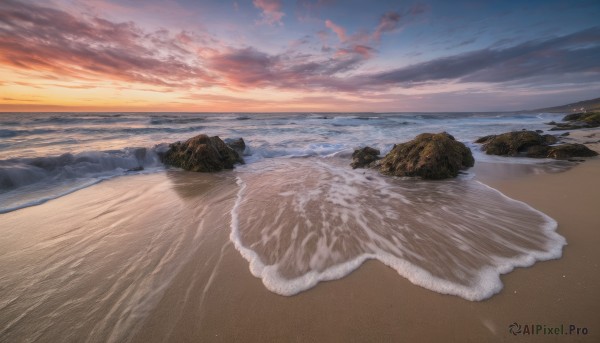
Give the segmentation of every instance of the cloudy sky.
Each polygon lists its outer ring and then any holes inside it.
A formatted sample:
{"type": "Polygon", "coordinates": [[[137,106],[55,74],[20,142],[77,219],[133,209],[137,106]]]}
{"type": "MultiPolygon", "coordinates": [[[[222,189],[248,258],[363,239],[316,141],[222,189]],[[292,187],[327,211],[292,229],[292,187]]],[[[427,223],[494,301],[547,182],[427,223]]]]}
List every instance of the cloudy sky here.
{"type": "Polygon", "coordinates": [[[312,111],[486,111],[532,109],[600,97],[600,4],[597,0],[545,1],[472,1],[236,0],[207,1],[189,0],[0,0],[0,111],[247,111],[251,112],[312,111]]]}

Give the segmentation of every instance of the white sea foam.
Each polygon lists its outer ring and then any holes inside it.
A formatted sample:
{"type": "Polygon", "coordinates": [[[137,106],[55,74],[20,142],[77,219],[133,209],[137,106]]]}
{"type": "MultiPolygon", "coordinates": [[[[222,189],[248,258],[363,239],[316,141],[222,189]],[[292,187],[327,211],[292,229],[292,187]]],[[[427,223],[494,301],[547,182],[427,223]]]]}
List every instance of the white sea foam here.
{"type": "Polygon", "coordinates": [[[440,293],[456,295],[469,300],[482,300],[500,291],[502,287],[500,276],[516,267],[530,266],[536,261],[559,258],[566,240],[555,232],[557,225],[554,220],[526,204],[509,198],[498,191],[472,179],[437,182],[392,179],[335,166],[317,159],[303,159],[274,162],[259,173],[247,167],[238,177],[239,192],[232,211],[231,240],[245,259],[249,261],[252,274],[260,278],[269,290],[282,295],[292,295],[315,286],[318,282],[342,278],[370,259],[378,259],[415,284],[440,293]]]}

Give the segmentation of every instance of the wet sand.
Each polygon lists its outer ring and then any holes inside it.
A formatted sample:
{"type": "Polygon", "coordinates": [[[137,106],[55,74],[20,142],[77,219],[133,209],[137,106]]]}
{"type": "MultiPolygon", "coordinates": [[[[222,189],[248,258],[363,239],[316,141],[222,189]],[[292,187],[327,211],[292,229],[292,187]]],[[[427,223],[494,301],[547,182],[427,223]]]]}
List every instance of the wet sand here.
{"type": "Polygon", "coordinates": [[[202,258],[189,264],[176,280],[136,335],[134,341],[142,342],[157,339],[175,341],[248,341],[252,342],[281,341],[299,342],[314,341],[348,342],[414,341],[427,342],[452,341],[470,342],[517,341],[574,341],[593,342],[599,339],[600,287],[600,233],[598,219],[600,160],[588,161],[566,172],[550,174],[506,177],[502,179],[481,177],[487,183],[513,198],[524,201],[556,219],[559,224],[558,232],[568,240],[561,259],[537,263],[531,268],[521,268],[501,277],[505,287],[500,293],[485,301],[472,302],[453,296],[439,294],[414,285],[378,261],[369,261],[344,279],[319,283],[315,288],[292,297],[283,297],[267,291],[259,279],[250,274],[247,263],[227,240],[228,230],[215,232],[213,250],[219,254],[218,263],[209,275],[198,275],[195,268],[203,263],[202,258]],[[512,336],[507,329],[512,322],[552,326],[571,325],[588,328],[588,335],[572,336],[512,336]],[[193,281],[205,286],[194,290],[184,304],[182,295],[193,281]],[[179,318],[166,336],[163,324],[175,315],[179,318]]]}
{"type": "Polygon", "coordinates": [[[259,279],[251,275],[248,265],[230,241],[230,210],[235,201],[236,187],[231,173],[201,178],[183,173],[140,176],[135,184],[126,178],[115,179],[38,206],[2,215],[3,237],[0,247],[0,341],[37,340],[41,341],[228,342],[349,342],[413,341],[424,342],[455,341],[465,342],[570,341],[594,342],[599,340],[600,320],[600,259],[598,219],[600,159],[592,159],[566,172],[522,175],[517,172],[486,173],[485,169],[499,171],[499,166],[478,164],[477,177],[512,198],[523,201],[557,220],[558,230],[568,241],[561,259],[537,263],[530,268],[519,268],[501,277],[505,288],[486,301],[473,302],[454,296],[440,294],[412,284],[390,268],[376,261],[368,261],[344,279],[319,283],[316,287],[292,297],[281,296],[267,290],[259,279]],[[512,336],[507,328],[513,322],[553,326],[573,324],[589,330],[586,336],[512,336]],[[63,218],[56,222],[47,218],[63,218]]]}

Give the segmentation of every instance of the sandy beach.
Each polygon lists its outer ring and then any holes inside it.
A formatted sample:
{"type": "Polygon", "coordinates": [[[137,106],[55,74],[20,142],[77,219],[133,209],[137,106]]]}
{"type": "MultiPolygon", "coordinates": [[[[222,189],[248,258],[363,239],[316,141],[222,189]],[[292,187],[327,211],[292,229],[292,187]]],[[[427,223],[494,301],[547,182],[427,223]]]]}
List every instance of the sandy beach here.
{"type": "Polygon", "coordinates": [[[501,277],[504,287],[501,292],[484,301],[473,302],[454,296],[440,294],[415,285],[378,261],[369,261],[348,276],[338,280],[320,283],[314,288],[289,298],[267,291],[260,279],[251,275],[246,262],[230,241],[230,209],[235,199],[236,189],[232,173],[199,176],[187,173],[171,173],[140,176],[134,186],[126,177],[111,180],[38,206],[2,215],[4,235],[0,267],[3,276],[1,334],[8,341],[37,338],[43,341],[71,340],[84,341],[179,341],[183,342],[346,341],[573,341],[593,342],[598,339],[600,301],[598,267],[600,234],[597,229],[597,207],[600,195],[595,189],[600,160],[591,159],[565,172],[522,175],[515,173],[486,174],[484,162],[474,169],[480,179],[511,197],[525,202],[555,218],[559,222],[558,232],[568,240],[561,259],[537,263],[529,268],[520,268],[501,277]],[[512,336],[507,329],[511,323],[587,328],[588,335],[575,336],[512,336]],[[175,216],[178,224],[171,228],[161,224],[165,217],[175,216]],[[208,209],[200,205],[208,199],[219,206],[208,209]],[[155,245],[158,240],[170,242],[167,246],[155,245]],[[74,210],[61,213],[66,206],[74,210]],[[129,188],[140,189],[132,195],[129,188]]]}
{"type": "Polygon", "coordinates": [[[198,275],[196,269],[202,262],[191,263],[166,292],[160,304],[141,327],[134,340],[141,342],[161,337],[176,341],[329,341],[337,342],[356,341],[416,341],[429,342],[444,341],[487,342],[536,341],[575,341],[592,342],[598,339],[600,296],[596,290],[599,284],[600,234],[597,229],[597,205],[600,201],[600,193],[593,190],[600,169],[600,160],[589,160],[564,173],[510,177],[499,180],[484,179],[488,184],[498,188],[509,196],[526,202],[556,219],[559,224],[558,232],[566,237],[568,242],[561,259],[536,263],[532,268],[520,268],[502,277],[505,289],[486,301],[470,302],[454,296],[442,295],[411,284],[391,269],[376,261],[369,261],[350,275],[340,280],[322,283],[308,291],[292,297],[282,297],[267,291],[259,280],[250,274],[246,262],[227,240],[227,229],[216,232],[214,252],[218,262],[210,274],[198,275]],[[512,336],[507,329],[513,322],[548,326],[575,325],[589,329],[588,335],[572,336],[512,336]],[[204,286],[195,290],[184,304],[181,300],[192,281],[204,286]],[[164,325],[176,315],[179,319],[165,337],[164,325]]]}

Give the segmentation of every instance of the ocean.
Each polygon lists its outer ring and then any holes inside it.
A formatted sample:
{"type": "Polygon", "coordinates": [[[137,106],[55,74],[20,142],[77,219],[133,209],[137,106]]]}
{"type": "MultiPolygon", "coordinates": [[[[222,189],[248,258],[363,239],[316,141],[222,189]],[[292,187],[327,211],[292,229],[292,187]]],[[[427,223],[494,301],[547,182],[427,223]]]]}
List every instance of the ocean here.
{"type": "Polygon", "coordinates": [[[559,114],[544,113],[326,113],[4,113],[0,115],[0,221],[3,238],[0,242],[0,309],[6,316],[0,323],[0,333],[30,336],[32,332],[51,330],[58,317],[81,312],[81,332],[97,332],[100,337],[126,338],[162,297],[162,293],[187,263],[198,263],[200,269],[220,264],[222,256],[211,255],[203,262],[194,258],[210,245],[210,234],[224,235],[246,261],[252,274],[270,291],[287,297],[307,290],[324,281],[343,278],[367,260],[378,260],[417,286],[474,301],[486,299],[502,290],[500,275],[538,261],[559,258],[566,240],[556,232],[557,222],[527,204],[508,197],[477,179],[478,164],[528,165],[548,171],[557,166],[553,161],[487,156],[472,141],[484,135],[524,129],[547,129],[545,122],[561,119],[559,114]],[[382,176],[373,171],[349,167],[353,149],[369,145],[387,153],[395,144],[409,140],[421,132],[448,132],[472,149],[477,167],[452,180],[432,181],[382,176]],[[185,140],[199,133],[246,140],[245,164],[217,174],[192,173],[162,166],[157,153],[168,148],[168,143],[185,140]],[[98,313],[87,313],[85,308],[97,308],[98,313]]]}
{"type": "Polygon", "coordinates": [[[303,113],[250,114],[198,113],[1,113],[0,121],[0,213],[38,204],[113,177],[165,171],[155,152],[168,148],[167,143],[185,140],[200,133],[228,138],[243,137],[249,146],[244,157],[247,164],[262,163],[271,159],[284,159],[305,157],[324,158],[336,155],[347,157],[355,148],[368,145],[380,149],[384,155],[397,143],[409,140],[420,133],[447,131],[471,147],[477,161],[493,161],[515,163],[536,163],[530,160],[495,158],[481,153],[472,140],[484,135],[522,129],[546,129],[544,122],[560,119],[559,115],[546,113],[532,114],[498,113],[395,113],[384,114],[328,113],[323,114],[303,113]],[[134,172],[142,166],[144,171],[134,172]]]}

